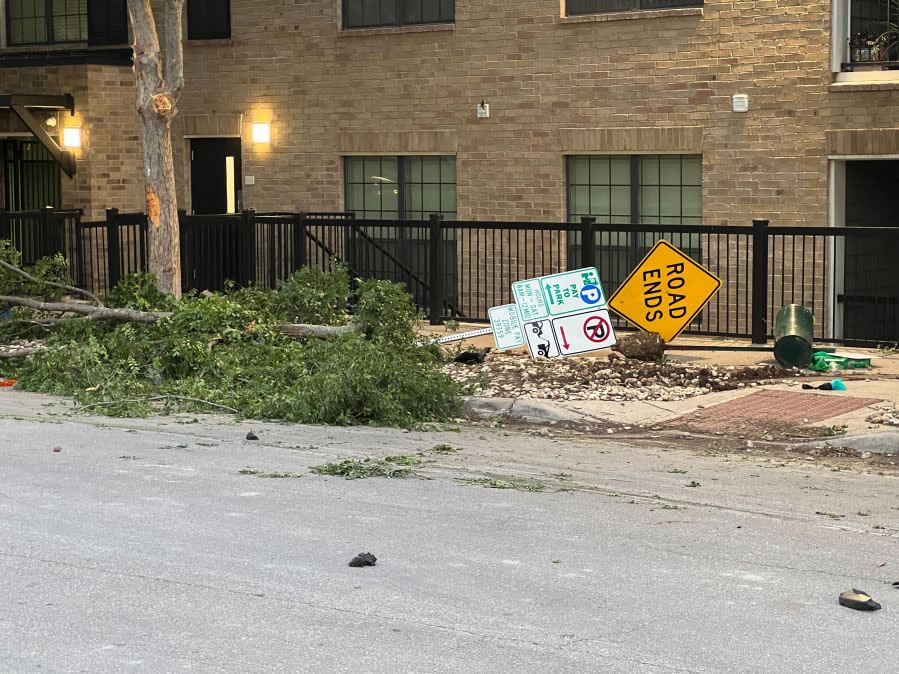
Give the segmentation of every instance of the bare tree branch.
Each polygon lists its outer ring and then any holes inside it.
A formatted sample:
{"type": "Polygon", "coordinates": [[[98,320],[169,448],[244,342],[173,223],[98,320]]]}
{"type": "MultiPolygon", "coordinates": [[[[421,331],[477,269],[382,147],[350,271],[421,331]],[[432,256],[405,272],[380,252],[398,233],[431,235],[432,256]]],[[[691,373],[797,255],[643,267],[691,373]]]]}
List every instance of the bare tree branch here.
{"type": "Polygon", "coordinates": [[[5,261],[0,260],[0,267],[20,276],[31,282],[61,289],[72,293],[76,293],[84,296],[92,300],[99,306],[104,306],[103,302],[95,295],[86,290],[82,289],[76,287],[47,280],[39,279],[29,274],[22,269],[15,266],[5,261]]]}
{"type": "Polygon", "coordinates": [[[14,296],[0,296],[0,301],[17,306],[23,306],[48,312],[59,313],[72,313],[90,316],[97,320],[107,319],[112,320],[148,323],[154,323],[158,320],[168,316],[169,312],[146,312],[129,309],[110,308],[103,306],[99,307],[68,302],[45,302],[33,299],[14,296]]]}

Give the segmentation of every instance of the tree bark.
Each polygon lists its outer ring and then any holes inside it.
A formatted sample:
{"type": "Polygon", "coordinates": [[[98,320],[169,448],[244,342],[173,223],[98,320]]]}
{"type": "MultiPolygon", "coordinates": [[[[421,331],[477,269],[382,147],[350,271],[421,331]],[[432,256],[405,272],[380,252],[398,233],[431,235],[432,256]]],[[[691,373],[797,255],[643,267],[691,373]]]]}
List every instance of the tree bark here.
{"type": "Polygon", "coordinates": [[[12,350],[6,350],[0,349],[0,358],[6,358],[10,359],[19,358],[23,358],[34,354],[42,350],[38,347],[27,347],[29,348],[24,348],[12,350]]]}
{"type": "MultiPolygon", "coordinates": [[[[0,301],[15,306],[22,306],[53,313],[71,313],[89,317],[94,320],[112,320],[125,322],[154,323],[163,318],[170,316],[170,312],[150,312],[121,308],[113,308],[70,302],[46,302],[30,298],[0,295],[0,301]]],[[[279,325],[278,329],[281,333],[291,337],[314,337],[325,338],[338,336],[350,332],[363,332],[362,328],[354,323],[340,326],[329,326],[287,323],[279,325]]]]}
{"type": "Polygon", "coordinates": [[[160,319],[171,315],[166,312],[149,312],[120,308],[113,308],[68,302],[45,302],[29,298],[14,296],[6,296],[0,295],[0,301],[16,306],[23,306],[47,312],[60,313],[73,313],[88,316],[98,320],[106,319],[130,322],[153,323],[160,319]]]}
{"type": "Polygon", "coordinates": [[[278,329],[281,333],[292,337],[317,337],[321,338],[338,336],[350,332],[361,332],[362,330],[359,326],[352,324],[337,326],[326,326],[306,324],[281,324],[278,329]]]}
{"type": "Polygon", "coordinates": [[[181,20],[184,0],[165,0],[166,52],[162,54],[150,0],[126,0],[134,37],[134,72],[137,89],[137,110],[140,120],[140,135],[143,151],[146,192],[146,210],[148,221],[149,269],[156,277],[159,290],[178,298],[181,294],[180,242],[176,191],[171,139],[171,121],[177,113],[177,101],[183,86],[183,54],[181,20]]]}

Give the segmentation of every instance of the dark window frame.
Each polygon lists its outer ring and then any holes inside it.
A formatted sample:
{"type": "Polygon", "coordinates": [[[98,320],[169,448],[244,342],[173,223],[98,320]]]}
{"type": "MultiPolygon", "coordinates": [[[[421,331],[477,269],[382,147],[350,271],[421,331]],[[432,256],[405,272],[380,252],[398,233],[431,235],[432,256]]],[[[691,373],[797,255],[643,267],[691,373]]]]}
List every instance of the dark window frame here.
{"type": "MultiPolygon", "coordinates": [[[[615,187],[625,187],[629,188],[630,204],[626,221],[611,223],[638,227],[642,224],[691,224],[683,220],[691,221],[702,216],[684,215],[683,208],[683,189],[699,187],[702,200],[702,173],[701,169],[702,155],[698,153],[640,153],[636,154],[575,154],[565,155],[566,213],[569,222],[578,222],[582,216],[615,217],[613,213],[605,214],[574,212],[572,194],[575,187],[588,187],[588,202],[592,201],[592,188],[615,187]],[[584,158],[607,161],[612,157],[629,159],[629,180],[627,184],[612,182],[611,165],[608,172],[610,182],[606,184],[592,181],[589,177],[586,183],[572,181],[572,161],[584,158]],[[655,187],[659,193],[659,203],[661,203],[661,188],[680,187],[680,214],[676,216],[656,214],[645,215],[641,214],[641,191],[655,187]],[[680,159],[679,183],[662,182],[660,165],[657,171],[660,176],[657,183],[647,182],[642,179],[641,161],[655,159],[660,162],[663,157],[671,158],[676,157],[680,159]],[[699,183],[684,182],[684,162],[688,159],[700,159],[699,183]],[[680,223],[640,223],[643,218],[670,218],[677,217],[680,223]]],[[[592,169],[592,161],[588,166],[588,176],[592,169]]],[[[593,211],[592,206],[588,206],[587,211],[593,211]]],[[[611,192],[609,201],[611,209],[611,192]]]]}
{"type": "Polygon", "coordinates": [[[438,4],[438,19],[424,18],[417,20],[413,17],[415,7],[418,7],[419,16],[424,17],[424,3],[429,0],[342,0],[342,29],[349,30],[372,28],[409,26],[420,25],[427,25],[455,23],[455,0],[431,0],[438,4]],[[394,5],[393,20],[380,20],[373,22],[351,23],[348,19],[352,12],[348,9],[351,2],[377,2],[380,16],[384,14],[383,3],[390,3],[394,5]],[[444,4],[449,6],[449,12],[442,11],[444,4]]]}
{"type": "MultiPolygon", "coordinates": [[[[89,13],[88,2],[85,2],[83,15],[84,27],[83,35],[76,40],[66,39],[55,39],[54,28],[54,17],[53,8],[54,0],[43,0],[44,6],[44,21],[45,39],[33,41],[13,41],[13,22],[20,19],[12,19],[10,8],[10,0],[5,0],[6,46],[11,47],[66,44],[83,44],[88,42],[88,17],[89,13]]],[[[83,16],[79,13],[73,15],[67,14],[63,16],[83,16]]],[[[27,17],[36,21],[41,17],[27,17]]]]}
{"type": "MultiPolygon", "coordinates": [[[[383,197],[379,198],[378,208],[368,208],[363,191],[363,204],[349,204],[350,186],[360,185],[364,186],[373,184],[363,177],[362,182],[351,181],[351,173],[349,165],[351,160],[362,160],[364,172],[364,160],[378,159],[380,167],[380,174],[384,174],[383,167],[384,160],[395,160],[397,174],[396,187],[398,191],[397,200],[396,219],[400,221],[414,219],[409,217],[410,212],[417,215],[424,221],[432,211],[456,216],[458,212],[458,161],[456,155],[435,154],[437,155],[349,155],[344,157],[344,201],[345,209],[359,214],[377,211],[381,220],[392,219],[384,216],[383,197]],[[422,202],[424,197],[423,192],[426,185],[438,185],[438,199],[440,208],[419,210],[411,208],[409,190],[418,189],[422,191],[422,202]],[[413,181],[410,175],[410,161],[425,158],[439,158],[437,182],[425,181],[423,167],[421,167],[421,180],[413,181]],[[454,209],[444,209],[442,187],[451,185],[455,188],[456,201],[454,209]],[[455,166],[453,180],[444,180],[443,171],[443,159],[451,158],[455,166]]],[[[360,219],[368,219],[364,215],[360,215],[360,219]]],[[[456,218],[445,216],[448,220],[456,218]]],[[[393,213],[388,208],[386,213],[393,213]]]]}
{"type": "Polygon", "coordinates": [[[226,40],[231,38],[232,32],[232,27],[231,4],[230,0],[221,0],[224,4],[224,9],[226,17],[226,32],[218,33],[206,27],[200,30],[197,26],[192,27],[190,18],[191,14],[189,8],[189,0],[185,3],[185,10],[187,26],[187,40],[226,40]]]}
{"type": "Polygon", "coordinates": [[[643,11],[689,8],[702,8],[705,0],[566,0],[566,16],[579,16],[614,12],[643,11]]]}

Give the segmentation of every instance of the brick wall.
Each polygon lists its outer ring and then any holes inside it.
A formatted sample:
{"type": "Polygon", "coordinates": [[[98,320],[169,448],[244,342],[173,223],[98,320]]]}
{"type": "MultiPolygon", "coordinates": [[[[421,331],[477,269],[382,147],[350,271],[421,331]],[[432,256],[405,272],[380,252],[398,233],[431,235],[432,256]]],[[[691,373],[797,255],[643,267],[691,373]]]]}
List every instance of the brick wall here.
{"type": "MultiPolygon", "coordinates": [[[[243,173],[256,176],[256,187],[246,187],[245,203],[261,208],[341,209],[340,132],[394,131],[394,146],[373,140],[369,152],[400,151],[409,144],[402,135],[438,129],[456,134],[460,218],[554,220],[565,218],[564,152],[621,151],[614,133],[594,143],[571,145],[562,129],[617,129],[623,137],[630,127],[701,127],[698,139],[704,158],[704,210],[707,223],[746,223],[759,214],[779,223],[821,224],[826,219],[825,111],[829,96],[828,5],[801,1],[708,2],[703,11],[641,13],[637,19],[564,22],[554,0],[491,3],[457,0],[455,30],[376,30],[341,33],[338,28],[338,0],[275,6],[233,0],[232,45],[188,45],[187,91],[181,107],[183,111],[243,114],[247,126],[255,117],[272,119],[273,145],[265,152],[246,146],[243,173]],[[748,93],[751,111],[742,115],[729,111],[733,93],[748,93]],[[476,120],[475,107],[483,98],[491,104],[491,119],[476,120]]],[[[666,152],[680,149],[669,141],[675,133],[633,134],[632,152],[666,152]]]]}
{"type": "MultiPolygon", "coordinates": [[[[255,176],[256,185],[244,187],[244,205],[262,210],[342,210],[342,153],[454,152],[457,157],[460,219],[560,220],[566,216],[564,154],[582,152],[702,152],[704,221],[715,224],[746,224],[754,217],[766,217],[776,224],[824,224],[827,220],[827,134],[838,129],[897,128],[899,92],[884,84],[869,90],[833,86],[829,63],[829,3],[800,0],[709,1],[700,9],[562,18],[557,0],[492,3],[457,0],[455,25],[341,32],[338,0],[278,4],[231,0],[232,40],[186,43],[186,86],[173,131],[180,203],[189,208],[188,135],[240,133],[244,139],[243,174],[255,176]],[[272,145],[260,148],[249,143],[252,121],[271,121],[272,145]],[[731,112],[731,95],[749,94],[749,113],[731,112]],[[483,99],[491,104],[491,118],[477,120],[474,106],[483,99]]],[[[0,86],[9,89],[72,91],[85,117],[85,143],[76,180],[66,189],[67,201],[87,203],[92,215],[113,204],[126,211],[143,205],[131,74],[128,68],[70,66],[0,71],[0,86]]]]}
{"type": "MultiPolygon", "coordinates": [[[[74,150],[77,162],[77,170],[73,179],[61,174],[62,208],[84,208],[86,219],[103,217],[103,208],[115,206],[124,211],[143,209],[140,149],[136,131],[136,114],[131,104],[133,88],[130,70],[108,66],[71,66],[0,69],[0,90],[18,94],[73,94],[76,106],[74,121],[66,111],[59,114],[59,130],[68,124],[80,125],[82,130],[82,148],[74,150]]],[[[26,128],[9,109],[0,112],[0,130],[14,133],[27,132],[26,128]]],[[[46,115],[41,113],[36,116],[42,120],[46,115]]]]}

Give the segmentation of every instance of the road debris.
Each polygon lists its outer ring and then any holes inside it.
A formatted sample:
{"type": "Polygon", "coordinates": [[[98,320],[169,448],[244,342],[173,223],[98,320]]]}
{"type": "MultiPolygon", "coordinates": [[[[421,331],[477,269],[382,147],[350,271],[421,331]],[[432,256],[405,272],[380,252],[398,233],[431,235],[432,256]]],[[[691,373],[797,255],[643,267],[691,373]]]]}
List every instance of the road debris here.
{"type": "Polygon", "coordinates": [[[62,448],[58,446],[54,447],[53,446],[52,452],[55,453],[60,453],[62,450],[62,448]]]}
{"type": "Polygon", "coordinates": [[[253,432],[251,431],[249,432],[248,432],[246,436],[246,440],[249,440],[254,441],[259,439],[257,435],[253,432]]]}
{"type": "Polygon", "coordinates": [[[469,386],[472,396],[568,400],[603,400],[623,402],[635,400],[658,401],[682,400],[712,392],[742,388],[754,383],[793,381],[799,373],[776,366],[734,367],[706,366],[673,362],[645,362],[624,358],[614,354],[614,358],[591,357],[562,359],[532,359],[521,353],[491,353],[482,364],[470,366],[453,363],[446,364],[443,369],[458,383],[469,386]]]}
{"type": "Polygon", "coordinates": [[[657,361],[663,357],[665,345],[658,334],[654,332],[644,332],[640,331],[621,337],[616,345],[612,347],[613,351],[621,353],[626,358],[649,362],[657,361]]]}
{"type": "Polygon", "coordinates": [[[875,413],[867,417],[866,421],[870,423],[874,423],[895,426],[899,426],[899,412],[893,403],[884,403],[874,406],[875,413]]]}
{"type": "Polygon", "coordinates": [[[374,477],[402,478],[411,476],[413,472],[409,466],[416,466],[421,464],[421,456],[390,456],[383,459],[370,457],[361,460],[357,459],[349,459],[310,467],[311,473],[342,477],[349,480],[374,477]]]}
{"type": "Polygon", "coordinates": [[[491,351],[490,347],[482,348],[484,349],[464,351],[458,354],[453,360],[453,362],[467,365],[471,365],[483,363],[487,354],[491,351]]]}
{"type": "Polygon", "coordinates": [[[812,389],[828,391],[832,390],[837,391],[845,391],[847,387],[845,383],[842,379],[835,379],[816,386],[806,383],[802,384],[802,389],[808,390],[812,390],[812,389]]]}
{"type": "Polygon", "coordinates": [[[872,599],[866,592],[855,589],[844,592],[839,596],[839,604],[852,609],[862,611],[873,611],[881,609],[881,605],[872,599]]]}
{"type": "Polygon", "coordinates": [[[371,552],[367,552],[365,553],[360,553],[349,562],[349,567],[357,567],[372,566],[376,565],[377,559],[371,552]]]}

